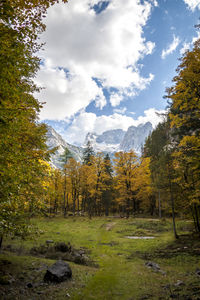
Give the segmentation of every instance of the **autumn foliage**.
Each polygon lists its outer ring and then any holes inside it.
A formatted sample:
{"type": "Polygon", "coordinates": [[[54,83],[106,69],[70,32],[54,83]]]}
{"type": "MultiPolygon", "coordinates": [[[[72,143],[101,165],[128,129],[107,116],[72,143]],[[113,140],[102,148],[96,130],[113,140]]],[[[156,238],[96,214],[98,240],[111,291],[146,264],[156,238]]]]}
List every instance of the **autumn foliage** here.
{"type": "Polygon", "coordinates": [[[196,41],[192,50],[185,53],[181,59],[176,75],[173,80],[173,86],[167,89],[166,96],[169,102],[168,112],[163,123],[159,124],[147,139],[143,149],[142,157],[138,157],[134,151],[115,153],[115,157],[111,159],[108,154],[99,153],[95,154],[90,144],[86,147],[82,164],[76,161],[66,148],[63,158],[63,170],[52,169],[48,163],[51,152],[46,145],[46,126],[38,122],[38,115],[42,105],[34,98],[33,93],[39,90],[32,80],[39,68],[40,61],[36,55],[41,46],[38,42],[38,36],[46,28],[42,21],[49,6],[57,2],[56,0],[36,0],[32,1],[18,0],[2,0],[0,6],[0,134],[0,238],[11,233],[23,235],[28,230],[27,219],[36,214],[41,213],[47,216],[62,213],[66,217],[71,214],[76,215],[86,214],[90,217],[113,214],[117,214],[126,217],[144,214],[163,216],[173,216],[174,233],[177,238],[175,222],[175,216],[188,216],[193,218],[196,231],[200,231],[200,73],[200,40],[196,41]]]}

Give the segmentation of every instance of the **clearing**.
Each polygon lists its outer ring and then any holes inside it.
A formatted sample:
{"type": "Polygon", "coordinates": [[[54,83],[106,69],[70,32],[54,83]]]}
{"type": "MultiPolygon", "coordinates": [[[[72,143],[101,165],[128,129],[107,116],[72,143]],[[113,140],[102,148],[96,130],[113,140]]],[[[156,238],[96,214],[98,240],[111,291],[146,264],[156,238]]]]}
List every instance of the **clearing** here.
{"type": "Polygon", "coordinates": [[[177,223],[178,233],[182,236],[176,241],[174,240],[171,221],[167,220],[132,218],[126,219],[106,217],[101,217],[90,220],[83,217],[72,217],[66,218],[57,217],[53,218],[36,218],[31,221],[39,228],[40,233],[25,240],[17,238],[3,240],[3,248],[0,254],[0,299],[45,299],[99,300],[176,299],[200,299],[200,238],[192,232],[192,222],[179,219],[177,223]],[[72,279],[58,284],[44,282],[43,278],[48,266],[52,265],[57,259],[63,259],[69,262],[72,270],[72,279]],[[66,245],[68,250],[62,252],[62,248],[66,245]],[[126,237],[136,237],[131,239],[126,237]]]}

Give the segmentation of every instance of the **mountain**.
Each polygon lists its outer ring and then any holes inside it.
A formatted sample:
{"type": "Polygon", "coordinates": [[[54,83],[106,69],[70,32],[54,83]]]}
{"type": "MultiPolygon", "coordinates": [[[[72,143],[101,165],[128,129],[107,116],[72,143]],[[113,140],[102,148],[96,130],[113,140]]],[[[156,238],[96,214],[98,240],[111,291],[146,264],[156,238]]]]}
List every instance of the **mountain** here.
{"type": "Polygon", "coordinates": [[[71,152],[74,159],[80,162],[82,159],[83,153],[83,149],[79,147],[74,146],[66,142],[52,127],[47,125],[47,144],[50,149],[55,148],[53,147],[58,147],[55,153],[51,157],[51,162],[53,166],[57,168],[61,168],[62,167],[62,163],[61,162],[60,157],[64,152],[65,148],[69,148],[67,149],[71,152]]]}
{"type": "Polygon", "coordinates": [[[145,140],[153,129],[152,126],[153,125],[149,122],[148,122],[144,124],[140,124],[140,125],[136,127],[134,126],[130,126],[127,131],[121,143],[120,144],[120,149],[121,149],[126,152],[132,149],[133,149],[138,153],[140,153],[141,149],[141,148],[144,144],[145,140]]]}
{"type": "MultiPolygon", "coordinates": [[[[147,136],[149,135],[153,128],[151,123],[147,122],[146,124],[142,124],[136,127],[131,125],[126,132],[120,129],[110,130],[104,132],[100,135],[93,133],[88,133],[85,140],[85,146],[89,140],[93,147],[95,152],[102,152],[111,154],[118,151],[128,151],[132,149],[140,155],[141,147],[144,143],[147,136]]],[[[57,147],[57,149],[51,157],[51,163],[53,167],[60,168],[62,167],[62,163],[60,157],[64,153],[65,147],[71,152],[74,159],[80,162],[82,161],[84,148],[78,147],[70,144],[65,141],[60,134],[57,133],[51,126],[47,125],[47,144],[50,149],[57,147]]]]}
{"type": "Polygon", "coordinates": [[[125,133],[126,132],[121,129],[117,129],[113,130],[109,130],[105,132],[104,132],[100,135],[97,137],[96,142],[98,143],[115,144],[120,144],[120,143],[123,138],[125,134],[125,133]]]}
{"type": "Polygon", "coordinates": [[[141,150],[141,148],[144,144],[145,140],[153,129],[151,124],[152,123],[148,122],[144,124],[140,124],[139,126],[130,126],[127,131],[124,131],[120,129],[111,130],[103,132],[101,135],[99,135],[95,133],[89,133],[86,135],[85,144],[84,142],[85,146],[89,140],[90,142],[96,152],[108,152],[112,153],[118,151],[130,151],[132,148],[136,153],[140,154],[141,150]]]}

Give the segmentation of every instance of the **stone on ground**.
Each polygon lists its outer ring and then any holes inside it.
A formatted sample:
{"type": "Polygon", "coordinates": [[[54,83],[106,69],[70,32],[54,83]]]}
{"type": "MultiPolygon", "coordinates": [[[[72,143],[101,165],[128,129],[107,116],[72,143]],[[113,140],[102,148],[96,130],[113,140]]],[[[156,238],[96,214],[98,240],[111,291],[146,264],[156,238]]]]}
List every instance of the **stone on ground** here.
{"type": "Polygon", "coordinates": [[[64,281],[72,277],[72,271],[69,265],[65,262],[61,260],[58,261],[48,268],[44,277],[44,281],[48,282],[52,282],[59,283],[64,281]]]}

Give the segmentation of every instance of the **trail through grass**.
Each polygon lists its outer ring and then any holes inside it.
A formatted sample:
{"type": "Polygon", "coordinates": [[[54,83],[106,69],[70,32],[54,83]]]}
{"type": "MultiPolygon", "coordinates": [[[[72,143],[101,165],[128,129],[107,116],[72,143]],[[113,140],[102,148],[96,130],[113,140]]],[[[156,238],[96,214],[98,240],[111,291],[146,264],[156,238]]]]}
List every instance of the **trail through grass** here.
{"type": "MultiPolygon", "coordinates": [[[[23,241],[17,238],[4,241],[4,249],[0,257],[1,268],[0,277],[2,299],[40,299],[44,297],[50,299],[90,300],[91,299],[101,300],[161,299],[171,299],[175,298],[182,299],[200,299],[200,277],[196,271],[200,264],[199,260],[200,248],[200,239],[186,236],[175,242],[171,229],[172,225],[169,220],[140,219],[100,218],[89,219],[81,217],[57,218],[33,219],[32,222],[38,227],[40,234],[23,241]],[[29,252],[32,247],[45,244],[48,239],[54,242],[69,242],[76,248],[83,247],[87,249],[91,258],[99,267],[94,267],[75,264],[70,262],[73,274],[73,279],[58,285],[51,284],[47,285],[43,283],[43,278],[46,268],[54,262],[44,258],[30,256],[29,252]],[[158,264],[162,272],[158,272],[144,265],[148,260],[158,264]],[[128,236],[152,236],[156,238],[146,240],[142,239],[134,240],[126,238],[128,236]],[[31,288],[26,287],[29,282],[33,284],[31,288]],[[10,261],[6,264],[5,260],[10,261]]],[[[180,221],[177,225],[182,234],[188,234],[191,229],[191,223],[180,221]]]]}

